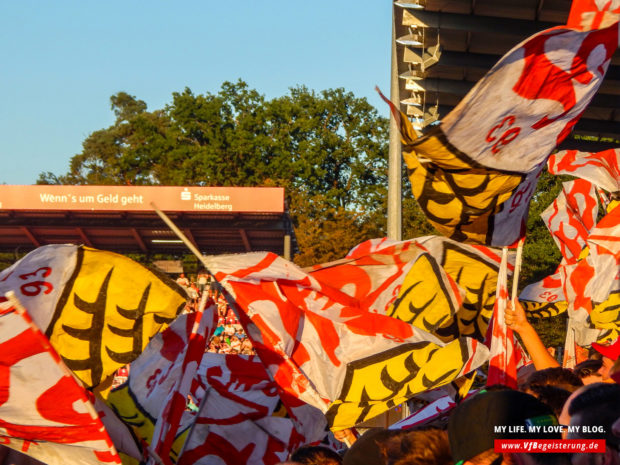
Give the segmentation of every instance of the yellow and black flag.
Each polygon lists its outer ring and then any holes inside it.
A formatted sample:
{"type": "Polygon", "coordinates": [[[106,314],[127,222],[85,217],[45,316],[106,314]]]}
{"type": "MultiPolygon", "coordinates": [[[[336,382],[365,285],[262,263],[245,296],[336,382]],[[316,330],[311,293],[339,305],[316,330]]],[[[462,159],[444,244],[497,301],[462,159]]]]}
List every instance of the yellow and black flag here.
{"type": "Polygon", "coordinates": [[[76,245],[49,245],[37,249],[0,274],[0,292],[14,291],[30,310],[33,320],[46,335],[67,366],[89,387],[96,387],[119,368],[136,359],[153,336],[171,322],[184,307],[187,297],[182,289],[168,277],[161,275],[122,255],[76,245]]]}
{"type": "Polygon", "coordinates": [[[545,161],[554,148],[568,135],[602,82],[611,58],[618,45],[618,22],[604,28],[585,32],[563,27],[557,27],[537,33],[509,51],[443,120],[441,124],[419,139],[406,116],[384,97],[400,127],[404,159],[407,165],[414,195],[429,220],[438,231],[454,240],[497,246],[513,245],[524,235],[529,203],[545,161]]]}

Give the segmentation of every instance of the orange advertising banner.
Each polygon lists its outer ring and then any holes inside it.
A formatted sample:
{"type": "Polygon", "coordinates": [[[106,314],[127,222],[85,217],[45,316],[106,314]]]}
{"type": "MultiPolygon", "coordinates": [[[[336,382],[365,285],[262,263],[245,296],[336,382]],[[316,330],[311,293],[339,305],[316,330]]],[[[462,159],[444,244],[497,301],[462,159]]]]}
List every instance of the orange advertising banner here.
{"type": "Polygon", "coordinates": [[[187,212],[209,212],[216,213],[241,212],[284,213],[284,189],[273,187],[207,187],[185,186],[106,186],[32,185],[0,185],[0,210],[47,210],[98,211],[152,211],[152,202],[162,211],[187,212]]]}

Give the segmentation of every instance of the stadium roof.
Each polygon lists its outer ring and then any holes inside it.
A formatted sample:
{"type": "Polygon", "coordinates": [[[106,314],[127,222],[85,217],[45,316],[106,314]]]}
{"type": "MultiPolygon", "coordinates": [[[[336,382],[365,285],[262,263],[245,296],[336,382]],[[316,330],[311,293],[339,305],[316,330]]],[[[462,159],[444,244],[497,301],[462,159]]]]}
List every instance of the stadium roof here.
{"type": "MultiPolygon", "coordinates": [[[[394,14],[400,94],[400,101],[411,116],[419,115],[421,124],[430,124],[446,115],[487,71],[512,47],[529,36],[547,28],[566,23],[572,0],[413,0],[394,2],[394,14]]],[[[578,148],[585,151],[595,151],[619,146],[620,142],[620,84],[620,55],[616,53],[601,87],[569,138],[562,144],[562,148],[578,148]]]]}
{"type": "Polygon", "coordinates": [[[19,186],[0,185],[0,251],[27,251],[46,244],[69,243],[83,244],[96,248],[125,253],[161,253],[180,254],[187,253],[187,249],[156,214],[151,203],[166,213],[203,254],[237,253],[252,251],[269,251],[285,256],[285,242],[294,244],[293,230],[284,206],[284,190],[280,188],[142,186],[19,186]]]}

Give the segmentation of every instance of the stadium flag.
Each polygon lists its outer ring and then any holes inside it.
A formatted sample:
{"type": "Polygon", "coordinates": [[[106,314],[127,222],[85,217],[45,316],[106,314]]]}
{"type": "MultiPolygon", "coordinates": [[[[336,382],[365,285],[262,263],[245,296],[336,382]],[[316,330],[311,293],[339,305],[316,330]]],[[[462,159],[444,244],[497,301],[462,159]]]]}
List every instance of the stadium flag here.
{"type": "Polygon", "coordinates": [[[611,149],[599,152],[582,152],[575,150],[568,150],[560,151],[552,155],[548,161],[548,169],[550,173],[557,175],[569,175],[584,179],[599,187],[611,193],[620,192],[620,149],[611,149]]]}
{"type": "Polygon", "coordinates": [[[599,246],[618,259],[620,259],[620,202],[614,201],[609,204],[609,211],[595,226],[588,237],[588,242],[591,247],[599,246]]]}
{"type": "Polygon", "coordinates": [[[202,358],[207,340],[217,325],[217,306],[210,300],[202,315],[198,312],[181,315],[165,330],[154,337],[140,356],[132,363],[128,380],[123,387],[110,392],[107,402],[121,419],[133,429],[135,435],[141,439],[147,455],[156,456],[164,463],[176,462],[189,426],[189,419],[184,416],[188,395],[199,364],[202,358]]]}
{"type": "MultiPolygon", "coordinates": [[[[598,206],[596,193],[592,184],[614,188],[610,180],[615,179],[614,157],[599,157],[600,153],[577,158],[578,152],[567,151],[553,155],[549,162],[550,171],[556,174],[570,174],[586,178],[564,183],[563,190],[555,201],[542,215],[562,254],[563,258],[555,274],[526,287],[519,297],[529,315],[535,317],[553,316],[567,310],[570,318],[570,335],[578,345],[589,346],[593,341],[606,342],[614,340],[620,332],[620,317],[618,305],[620,301],[620,264],[618,236],[620,232],[620,211],[615,200],[608,204],[608,213],[597,223],[598,206]]],[[[572,341],[566,344],[571,349],[572,341]]]]}
{"type": "Polygon", "coordinates": [[[174,319],[184,307],[187,297],[183,290],[168,277],[157,274],[129,258],[110,252],[74,245],[47,245],[35,250],[10,267],[0,273],[0,294],[13,290],[27,308],[32,309],[32,319],[48,338],[65,363],[87,387],[97,387],[117,370],[137,358],[152,337],[174,319]]]}
{"type": "MultiPolygon", "coordinates": [[[[285,460],[290,452],[303,444],[321,440],[325,433],[326,421],[322,412],[293,398],[283,398],[277,386],[269,377],[258,357],[203,353],[200,365],[190,387],[190,395],[200,407],[198,413],[184,408],[168,457],[172,463],[211,463],[217,456],[224,464],[233,465],[240,463],[258,464],[269,458],[265,463],[273,463],[285,460]]],[[[153,450],[151,443],[156,424],[170,391],[174,389],[176,379],[181,375],[182,359],[195,318],[193,314],[182,315],[168,328],[154,338],[140,357],[133,363],[128,382],[110,393],[107,402],[124,422],[132,427],[134,434],[140,438],[145,450],[153,450]]]]}
{"type": "Polygon", "coordinates": [[[617,20],[618,15],[620,12],[620,1],[616,0],[573,0],[571,6],[567,23],[568,27],[584,30],[598,29],[617,20]]]}
{"type": "Polygon", "coordinates": [[[358,306],[374,313],[386,314],[404,321],[433,334],[449,320],[454,317],[461,305],[464,293],[443,269],[434,255],[422,245],[426,238],[398,242],[383,238],[367,241],[353,248],[344,260],[314,266],[305,269],[312,277],[353,298],[358,306]]]}
{"type": "Polygon", "coordinates": [[[498,384],[517,389],[517,367],[515,353],[515,343],[513,331],[505,324],[505,310],[507,306],[508,299],[507,276],[508,252],[507,248],[503,248],[502,259],[498,276],[497,290],[493,316],[488,328],[487,343],[490,349],[490,358],[486,386],[498,384]]]}
{"type": "MultiPolygon", "coordinates": [[[[465,336],[474,338],[479,341],[484,341],[487,331],[488,324],[492,315],[496,297],[497,280],[501,261],[501,250],[478,245],[463,244],[437,235],[419,239],[420,243],[432,256],[436,258],[440,266],[464,293],[463,302],[457,313],[455,318],[449,320],[437,330],[437,334],[442,340],[446,341],[465,336]]],[[[508,251],[508,271],[511,275],[514,268],[514,252],[508,251]]]]}
{"type": "Polygon", "coordinates": [[[285,461],[290,453],[302,445],[320,441],[325,437],[327,423],[321,411],[294,398],[283,398],[281,389],[268,375],[258,356],[232,355],[206,352],[200,366],[198,379],[199,383],[195,393],[196,398],[201,399],[200,408],[186,442],[179,465],[208,464],[216,462],[228,465],[244,464],[257,465],[270,464],[285,461]]]}
{"type": "MultiPolygon", "coordinates": [[[[170,453],[180,425],[183,413],[187,405],[192,382],[195,377],[207,344],[217,325],[218,317],[217,307],[205,291],[202,296],[199,306],[198,311],[193,314],[193,323],[187,337],[187,341],[182,351],[178,354],[168,375],[175,379],[175,383],[172,389],[166,395],[156,422],[150,448],[155,455],[161,458],[165,465],[171,464],[170,453]]],[[[150,463],[155,465],[156,461],[151,456],[150,463]]]]}
{"type": "MultiPolygon", "coordinates": [[[[581,179],[576,179],[572,181],[563,183],[562,190],[558,196],[546,210],[542,212],[541,216],[560,251],[562,255],[562,260],[554,274],[538,282],[528,285],[521,293],[519,298],[529,316],[535,318],[543,318],[557,315],[567,310],[568,306],[564,292],[564,285],[565,267],[569,265],[576,265],[579,260],[584,258],[589,253],[586,249],[589,237],[596,224],[598,211],[597,196],[593,185],[589,180],[581,179]]],[[[550,170],[557,162],[557,154],[550,157],[549,164],[550,170]]]]}
{"type": "Polygon", "coordinates": [[[542,218],[557,245],[564,260],[564,264],[571,264],[576,262],[587,243],[588,238],[597,221],[598,207],[596,190],[592,183],[583,179],[578,179],[563,183],[562,190],[558,196],[547,209],[540,214],[542,218]]]}
{"type": "Polygon", "coordinates": [[[388,429],[395,430],[406,430],[419,427],[439,418],[447,418],[457,404],[451,396],[443,396],[427,405],[405,418],[389,426],[388,429]]]}
{"type": "MultiPolygon", "coordinates": [[[[472,337],[483,343],[487,332],[487,327],[493,313],[501,253],[498,249],[476,245],[465,244],[440,236],[426,236],[399,242],[384,238],[366,241],[353,248],[347,256],[349,266],[366,261],[389,262],[384,253],[404,248],[407,243],[410,251],[416,245],[417,249],[427,254],[419,263],[412,266],[393,284],[397,286],[394,291],[387,289],[388,298],[385,307],[381,308],[375,305],[372,310],[407,321],[447,342],[463,337],[472,337]],[[453,299],[446,291],[436,292],[441,288],[452,291],[453,299]],[[419,292],[423,287],[426,292],[419,292]]],[[[326,274],[317,275],[330,264],[307,269],[314,277],[327,278],[330,285],[344,289],[356,289],[356,281],[363,277],[368,280],[360,271],[349,269],[338,280],[326,274]]],[[[515,253],[509,252],[508,271],[512,272],[515,253]]],[[[363,273],[371,274],[376,267],[366,266],[363,273]]],[[[384,274],[379,282],[389,279],[384,274]]],[[[344,265],[345,261],[335,262],[344,265]]]]}
{"type": "Polygon", "coordinates": [[[535,34],[509,51],[443,120],[423,137],[417,139],[408,118],[386,99],[401,129],[403,156],[407,166],[414,196],[433,226],[444,235],[461,242],[471,242],[496,246],[512,245],[524,235],[529,203],[545,161],[554,148],[569,134],[602,82],[611,58],[618,45],[618,22],[604,28],[588,31],[557,27],[535,34]]]}
{"type": "Polygon", "coordinates": [[[528,285],[521,293],[519,298],[529,316],[535,318],[543,318],[558,315],[568,308],[563,288],[563,270],[565,266],[576,264],[582,255],[587,243],[589,235],[596,224],[598,209],[597,195],[591,182],[581,179],[576,179],[572,181],[563,183],[562,190],[558,196],[546,210],[542,212],[541,216],[561,253],[562,260],[554,274],[546,277],[541,281],[528,285]]]}
{"type": "Polygon", "coordinates": [[[325,412],[330,428],[337,430],[348,428],[375,416],[408,399],[416,393],[443,385],[475,369],[487,360],[488,349],[474,339],[462,338],[446,343],[429,333],[398,319],[370,311],[355,298],[301,270],[293,264],[271,253],[250,253],[244,254],[205,257],[205,263],[232,298],[241,323],[245,328],[259,356],[272,377],[285,392],[325,412]]]}
{"type": "Polygon", "coordinates": [[[78,464],[82,465],[121,464],[120,458],[85,390],[73,376],[49,342],[32,320],[13,293],[7,293],[7,298],[0,305],[0,443],[51,465],[78,464]]]}

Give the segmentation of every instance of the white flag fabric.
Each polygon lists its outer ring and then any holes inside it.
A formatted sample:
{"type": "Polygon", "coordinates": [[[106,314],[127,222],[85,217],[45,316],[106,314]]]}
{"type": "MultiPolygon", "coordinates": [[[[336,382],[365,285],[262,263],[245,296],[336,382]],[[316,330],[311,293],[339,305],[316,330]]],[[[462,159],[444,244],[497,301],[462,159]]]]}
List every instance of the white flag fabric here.
{"type": "Polygon", "coordinates": [[[386,315],[370,311],[364,301],[300,269],[291,263],[271,253],[249,253],[245,254],[206,257],[207,265],[234,300],[241,322],[252,341],[257,353],[273,378],[285,392],[325,412],[331,429],[336,430],[347,428],[373,417],[406,400],[416,393],[448,383],[481,365],[488,358],[488,349],[475,339],[463,337],[445,343],[437,337],[406,322],[386,315]]]}
{"type": "Polygon", "coordinates": [[[121,464],[120,459],[104,426],[89,399],[87,392],[71,374],[47,339],[36,326],[18,300],[13,297],[0,304],[0,436],[2,444],[28,455],[50,465],[84,465],[121,464]]]}

